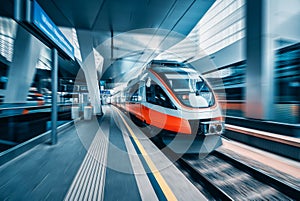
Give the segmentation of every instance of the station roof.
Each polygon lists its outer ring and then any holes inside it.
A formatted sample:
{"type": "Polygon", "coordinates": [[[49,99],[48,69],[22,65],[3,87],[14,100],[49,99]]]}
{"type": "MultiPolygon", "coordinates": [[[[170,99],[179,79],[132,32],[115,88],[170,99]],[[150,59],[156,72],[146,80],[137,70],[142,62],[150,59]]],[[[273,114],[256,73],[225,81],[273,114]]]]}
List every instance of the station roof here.
{"type": "MultiPolygon", "coordinates": [[[[94,33],[101,32],[101,34],[93,34],[97,37],[94,41],[94,45],[97,45],[108,38],[114,33],[120,33],[132,30],[145,28],[162,29],[169,30],[187,36],[190,32],[215,1],[216,0],[130,0],[58,0],[37,0],[37,1],[57,26],[77,28],[75,30],[86,30],[94,33]]],[[[1,6],[0,11],[0,15],[11,17],[13,16],[13,0],[0,0],[1,4],[7,6],[1,6]]],[[[105,79],[114,78],[115,69],[113,68],[104,73],[105,79]]],[[[118,67],[122,68],[123,64],[118,67]]],[[[120,71],[124,72],[124,69],[120,71]]]]}
{"type": "Polygon", "coordinates": [[[95,31],[108,31],[123,32],[135,29],[146,28],[156,28],[169,29],[185,35],[187,35],[200,19],[212,4],[215,0],[142,0],[63,0],[50,0],[46,1],[42,0],[38,0],[38,2],[58,26],[70,27],[74,27],[78,29],[83,29],[95,31]]]}

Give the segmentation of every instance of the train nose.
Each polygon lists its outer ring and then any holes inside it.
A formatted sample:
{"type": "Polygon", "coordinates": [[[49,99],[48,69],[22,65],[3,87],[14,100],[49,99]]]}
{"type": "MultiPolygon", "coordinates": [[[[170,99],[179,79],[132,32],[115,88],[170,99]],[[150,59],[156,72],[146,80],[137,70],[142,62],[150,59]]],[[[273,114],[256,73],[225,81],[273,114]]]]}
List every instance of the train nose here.
{"type": "Polygon", "coordinates": [[[224,122],[222,121],[205,121],[193,120],[189,120],[190,125],[192,130],[194,131],[192,132],[198,134],[196,135],[214,134],[222,134],[222,133],[224,130],[224,122]]]}

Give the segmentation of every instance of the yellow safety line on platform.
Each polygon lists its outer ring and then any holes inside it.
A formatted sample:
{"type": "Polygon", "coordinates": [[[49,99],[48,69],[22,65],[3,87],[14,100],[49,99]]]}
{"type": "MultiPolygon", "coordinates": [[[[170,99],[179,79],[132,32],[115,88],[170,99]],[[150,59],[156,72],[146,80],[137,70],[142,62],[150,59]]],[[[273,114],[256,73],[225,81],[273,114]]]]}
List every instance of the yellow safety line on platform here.
{"type": "Polygon", "coordinates": [[[169,200],[176,201],[177,199],[176,197],[166,182],[162,176],[159,172],[149,156],[140,142],[130,127],[122,116],[119,111],[115,109],[121,118],[131,135],[138,147],[151,171],[158,183],[162,190],[164,194],[168,201],[169,200]]]}

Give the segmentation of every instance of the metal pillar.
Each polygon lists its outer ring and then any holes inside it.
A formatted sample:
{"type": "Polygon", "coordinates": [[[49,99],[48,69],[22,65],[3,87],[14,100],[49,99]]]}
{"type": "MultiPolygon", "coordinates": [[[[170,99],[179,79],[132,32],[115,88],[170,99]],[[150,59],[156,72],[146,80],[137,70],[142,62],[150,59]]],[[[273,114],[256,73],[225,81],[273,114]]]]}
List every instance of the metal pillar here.
{"type": "Polygon", "coordinates": [[[42,48],[42,43],[40,42],[29,33],[25,29],[18,25],[17,29],[17,33],[14,44],[14,48],[13,61],[10,65],[9,69],[7,86],[4,92],[5,94],[4,103],[22,103],[26,102],[27,98],[28,92],[33,81],[35,76],[36,70],[35,66],[39,59],[40,53],[42,48]],[[19,89],[22,87],[22,90],[19,89]],[[26,49],[26,51],[23,50],[26,49]]]}
{"type": "Polygon", "coordinates": [[[54,48],[52,50],[52,64],[51,77],[52,81],[51,85],[52,93],[52,98],[51,103],[52,103],[51,122],[51,144],[53,145],[57,143],[57,97],[58,79],[58,55],[57,50],[58,49],[54,48]]]}
{"type": "MultiPolygon", "coordinates": [[[[99,83],[97,74],[98,74],[93,51],[93,39],[92,32],[88,31],[77,30],[78,41],[80,45],[80,49],[83,62],[81,65],[81,67],[83,71],[85,76],[88,89],[89,96],[91,100],[91,103],[93,107],[95,116],[96,115],[102,115],[101,101],[100,98],[99,83]]],[[[103,62],[101,65],[101,70],[103,67],[103,62]]]]}
{"type": "Polygon", "coordinates": [[[273,35],[271,31],[268,8],[269,6],[268,1],[254,0],[246,0],[246,56],[247,60],[246,79],[246,107],[245,116],[249,118],[270,120],[273,118],[274,104],[274,86],[273,82],[274,64],[274,54],[273,35]]]}

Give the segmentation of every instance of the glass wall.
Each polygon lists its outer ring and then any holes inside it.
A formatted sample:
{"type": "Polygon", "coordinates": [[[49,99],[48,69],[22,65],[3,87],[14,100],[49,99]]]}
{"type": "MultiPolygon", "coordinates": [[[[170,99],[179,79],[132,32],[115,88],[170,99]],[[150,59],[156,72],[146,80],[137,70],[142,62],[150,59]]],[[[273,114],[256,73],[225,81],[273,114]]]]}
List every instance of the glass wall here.
{"type": "Polygon", "coordinates": [[[275,97],[276,117],[282,121],[289,123],[300,123],[299,115],[300,111],[300,50],[300,43],[292,45],[276,50],[275,57],[276,60],[275,65],[275,86],[277,90],[275,92],[275,97]]]}
{"type": "Polygon", "coordinates": [[[200,21],[197,26],[199,31],[199,39],[200,47],[207,52],[205,53],[211,54],[220,50],[245,37],[245,14],[244,10],[245,4],[245,0],[217,0],[200,21]]]}
{"type": "MultiPolygon", "coordinates": [[[[51,101],[52,97],[51,86],[51,68],[52,64],[51,55],[51,50],[44,44],[11,18],[0,15],[0,152],[10,148],[45,132],[51,128],[51,101]]],[[[62,69],[60,63],[59,70],[58,112],[58,125],[71,120],[71,104],[68,100],[72,100],[72,96],[66,96],[69,92],[73,92],[74,78],[64,76],[68,75],[62,69]]]]}

